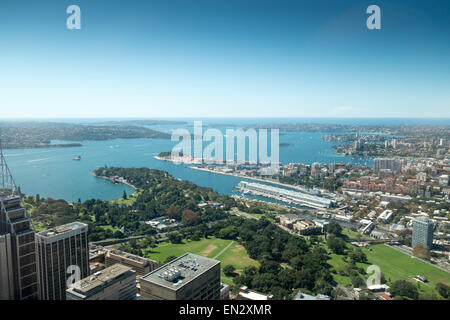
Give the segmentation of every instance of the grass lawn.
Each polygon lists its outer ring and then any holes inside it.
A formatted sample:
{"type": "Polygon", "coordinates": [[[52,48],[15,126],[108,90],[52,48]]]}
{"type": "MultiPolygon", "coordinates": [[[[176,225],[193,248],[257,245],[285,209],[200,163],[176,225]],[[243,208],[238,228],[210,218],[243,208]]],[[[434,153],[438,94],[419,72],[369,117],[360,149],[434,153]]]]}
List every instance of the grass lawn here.
{"type": "Polygon", "coordinates": [[[250,215],[258,219],[263,216],[264,216],[264,213],[247,213],[250,215]]]}
{"type": "Polygon", "coordinates": [[[100,226],[100,228],[102,228],[104,230],[111,230],[113,233],[119,230],[119,228],[117,227],[113,227],[110,225],[106,225],[104,226],[100,226]]]}
{"type": "Polygon", "coordinates": [[[370,246],[373,250],[363,249],[363,251],[371,264],[378,265],[383,273],[384,273],[387,280],[391,279],[392,282],[398,280],[407,280],[416,283],[413,279],[415,275],[420,275],[424,276],[428,279],[427,283],[420,283],[420,291],[426,293],[434,291],[435,286],[439,281],[450,286],[450,273],[444,271],[415,258],[413,258],[386,245],[380,244],[370,246]]]}
{"type": "Polygon", "coordinates": [[[122,205],[131,205],[136,201],[137,197],[141,194],[143,190],[139,190],[130,195],[128,195],[126,200],[122,198],[111,200],[108,202],[122,205]]]}
{"type": "MultiPolygon", "coordinates": [[[[156,247],[145,251],[145,256],[150,259],[163,263],[169,256],[174,256],[178,257],[188,252],[211,258],[221,261],[221,268],[223,269],[226,265],[230,264],[235,267],[238,273],[248,266],[259,266],[259,263],[249,257],[244,247],[235,241],[211,237],[207,239],[203,238],[198,241],[184,240],[182,244],[175,244],[167,242],[163,242],[156,247]],[[220,252],[226,248],[227,248],[224,252],[220,252]]],[[[222,282],[232,285],[232,278],[225,276],[222,271],[221,274],[222,282]]]]}
{"type": "MultiPolygon", "coordinates": [[[[413,279],[416,275],[420,275],[424,276],[428,279],[427,283],[420,283],[419,293],[429,293],[433,292],[439,296],[435,289],[435,285],[440,282],[450,285],[450,274],[424,262],[411,257],[384,244],[370,245],[371,251],[366,248],[361,249],[366,255],[369,263],[365,264],[357,263],[357,267],[362,267],[365,271],[370,264],[378,265],[385,276],[388,286],[397,280],[407,280],[417,285],[418,282],[413,279]]],[[[328,262],[337,271],[343,270],[346,264],[342,259],[343,255],[330,254],[330,258],[328,262]]],[[[333,274],[334,280],[341,285],[344,286],[351,284],[350,278],[344,276],[333,274]]],[[[348,243],[346,247],[352,247],[348,243]]],[[[366,280],[368,275],[363,276],[366,280]]]]}

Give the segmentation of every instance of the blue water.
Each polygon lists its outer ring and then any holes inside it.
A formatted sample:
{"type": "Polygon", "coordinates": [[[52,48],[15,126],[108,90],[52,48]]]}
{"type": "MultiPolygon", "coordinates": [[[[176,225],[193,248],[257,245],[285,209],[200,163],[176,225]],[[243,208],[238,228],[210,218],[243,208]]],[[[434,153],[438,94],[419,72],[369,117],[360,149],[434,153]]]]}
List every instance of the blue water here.
{"type": "MultiPolygon", "coordinates": [[[[20,186],[23,193],[30,194],[38,194],[42,197],[49,197],[71,201],[75,201],[79,198],[83,201],[93,198],[107,200],[118,198],[122,196],[124,189],[129,195],[133,190],[126,185],[113,184],[108,181],[92,177],[91,172],[101,166],[140,167],[147,167],[167,171],[177,178],[190,181],[202,186],[210,187],[220,193],[227,194],[232,194],[233,189],[241,179],[233,177],[192,170],[183,165],[179,165],[154,159],[155,155],[162,151],[170,151],[176,143],[169,140],[159,139],[128,139],[124,140],[98,141],[84,141],[82,147],[66,148],[30,149],[4,150],[5,157],[14,177],[16,184],[20,186]],[[80,162],[72,159],[79,155],[83,158],[80,162]]],[[[295,132],[280,136],[280,142],[287,142],[292,146],[280,147],[280,161],[285,164],[293,162],[299,162],[307,164],[314,162],[326,163],[339,162],[358,164],[372,165],[372,160],[337,155],[331,147],[336,143],[325,142],[320,139],[323,133],[295,132]]],[[[169,132],[175,127],[166,125],[152,126],[152,128],[169,132]]],[[[231,119],[212,119],[210,123],[230,123],[231,119]]],[[[254,119],[249,119],[247,123],[255,123],[254,119]]]]}

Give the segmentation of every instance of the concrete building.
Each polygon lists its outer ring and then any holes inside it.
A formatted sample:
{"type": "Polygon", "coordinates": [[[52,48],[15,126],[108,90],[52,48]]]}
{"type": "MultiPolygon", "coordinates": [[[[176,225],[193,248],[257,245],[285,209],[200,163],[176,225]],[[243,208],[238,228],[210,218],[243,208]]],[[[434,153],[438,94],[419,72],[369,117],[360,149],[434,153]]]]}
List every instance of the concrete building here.
{"type": "Polygon", "coordinates": [[[0,289],[0,300],[14,300],[14,287],[12,274],[13,270],[12,264],[11,241],[11,237],[9,233],[4,235],[0,235],[0,289]]]}
{"type": "Polygon", "coordinates": [[[67,281],[73,270],[68,270],[69,266],[79,267],[79,274],[80,278],[85,278],[90,274],[89,263],[88,230],[88,225],[80,222],[74,222],[68,224],[47,230],[36,234],[36,238],[38,250],[39,274],[40,282],[41,300],[65,300],[66,296],[67,281]]]}
{"type": "Polygon", "coordinates": [[[384,221],[386,223],[390,221],[393,217],[393,211],[391,210],[386,210],[382,212],[378,217],[378,219],[380,219],[384,221]]]}
{"type": "Polygon", "coordinates": [[[294,230],[298,231],[300,235],[304,235],[315,234],[320,233],[322,229],[321,227],[316,225],[314,222],[307,220],[301,220],[296,222],[293,226],[294,230]]]}
{"type": "Polygon", "coordinates": [[[36,255],[35,233],[32,227],[31,220],[26,210],[21,204],[21,195],[19,190],[16,186],[3,155],[0,141],[0,269],[0,296],[5,299],[24,300],[35,300],[39,298],[39,288],[36,255]]]}
{"type": "Polygon", "coordinates": [[[190,253],[186,253],[180,257],[140,278],[141,290],[141,298],[144,300],[219,300],[221,287],[220,278],[220,261],[200,256],[190,253]]]}
{"type": "Polygon", "coordinates": [[[67,300],[134,300],[136,297],[136,272],[129,267],[119,264],[114,264],[114,265],[85,278],[76,283],[66,291],[67,300]]]}
{"type": "Polygon", "coordinates": [[[374,171],[377,175],[381,169],[387,169],[391,170],[394,174],[396,174],[400,173],[401,169],[401,162],[399,159],[391,158],[393,159],[387,158],[378,158],[374,159],[374,171]]]}
{"type": "Polygon", "coordinates": [[[295,191],[296,190],[286,189],[280,188],[258,183],[242,181],[237,186],[241,192],[249,192],[255,195],[258,195],[276,199],[284,202],[298,204],[314,208],[327,208],[334,207],[336,203],[334,200],[309,194],[305,192],[295,191]]]}
{"type": "Polygon", "coordinates": [[[226,284],[221,283],[220,292],[220,300],[229,300],[230,296],[230,286],[226,284]]]}
{"type": "Polygon", "coordinates": [[[431,251],[433,242],[434,223],[429,219],[425,217],[420,217],[413,220],[412,246],[413,249],[417,243],[425,244],[431,251]]]}
{"type": "Polygon", "coordinates": [[[448,186],[449,184],[449,175],[441,175],[439,178],[439,185],[442,186],[448,186]]]}
{"type": "Polygon", "coordinates": [[[250,290],[245,286],[241,286],[240,289],[236,299],[239,300],[273,300],[273,295],[267,295],[250,290]]]}
{"type": "Polygon", "coordinates": [[[310,295],[302,292],[298,292],[294,297],[292,300],[302,300],[306,301],[315,300],[331,300],[331,297],[327,295],[319,294],[316,296],[310,295]]]}
{"type": "Polygon", "coordinates": [[[143,276],[158,268],[160,266],[157,262],[147,259],[125,252],[118,250],[115,249],[111,250],[107,250],[105,256],[105,263],[107,268],[117,263],[127,266],[131,268],[136,271],[138,277],[143,276]]]}

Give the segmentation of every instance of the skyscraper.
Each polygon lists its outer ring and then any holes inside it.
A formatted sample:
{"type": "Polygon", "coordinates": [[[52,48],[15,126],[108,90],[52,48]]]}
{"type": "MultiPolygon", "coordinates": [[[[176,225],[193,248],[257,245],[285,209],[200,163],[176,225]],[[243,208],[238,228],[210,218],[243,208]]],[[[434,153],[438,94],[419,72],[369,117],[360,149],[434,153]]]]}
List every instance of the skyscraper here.
{"type": "Polygon", "coordinates": [[[1,292],[0,296],[5,299],[26,300],[39,298],[37,265],[36,258],[35,231],[32,228],[31,220],[25,208],[21,206],[21,196],[4,158],[0,140],[0,251],[0,278],[1,292]]]}
{"type": "Polygon", "coordinates": [[[77,281],[81,280],[89,275],[89,255],[87,235],[88,227],[85,223],[74,222],[68,224],[47,230],[36,234],[36,238],[38,249],[38,256],[41,297],[42,300],[66,300],[67,279],[71,276],[73,270],[68,269],[70,265],[79,270],[79,277],[77,281]]]}
{"type": "Polygon", "coordinates": [[[412,247],[413,249],[417,243],[425,244],[430,250],[432,249],[433,239],[434,225],[431,220],[424,217],[419,217],[413,221],[412,247]]]}
{"type": "Polygon", "coordinates": [[[0,235],[0,296],[0,300],[13,300],[14,298],[12,270],[11,244],[11,238],[9,233],[4,235],[0,235]]]}

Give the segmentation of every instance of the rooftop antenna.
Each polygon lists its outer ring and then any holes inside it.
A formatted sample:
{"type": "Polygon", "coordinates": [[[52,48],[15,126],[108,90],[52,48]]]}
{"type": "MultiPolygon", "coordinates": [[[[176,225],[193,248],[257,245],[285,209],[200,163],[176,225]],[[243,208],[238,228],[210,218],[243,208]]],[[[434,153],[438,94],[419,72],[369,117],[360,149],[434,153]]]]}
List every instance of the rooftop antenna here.
{"type": "Polygon", "coordinates": [[[1,134],[0,132],[0,185],[1,191],[6,194],[10,192],[13,194],[17,192],[17,188],[12,175],[10,171],[6,162],[6,160],[3,154],[3,150],[1,134]]]}

